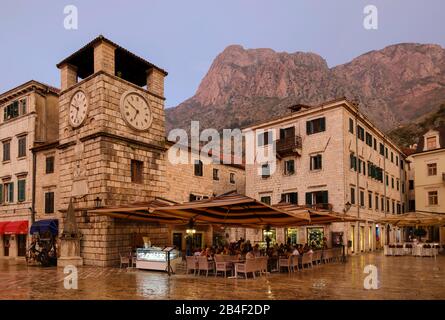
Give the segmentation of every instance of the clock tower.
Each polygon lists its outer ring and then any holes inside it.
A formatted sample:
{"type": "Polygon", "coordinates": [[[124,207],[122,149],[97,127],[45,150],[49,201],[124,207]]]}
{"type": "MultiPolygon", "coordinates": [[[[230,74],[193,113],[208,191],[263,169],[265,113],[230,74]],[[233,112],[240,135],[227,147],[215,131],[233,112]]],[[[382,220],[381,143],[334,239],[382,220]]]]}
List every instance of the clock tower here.
{"type": "Polygon", "coordinates": [[[128,238],[126,226],[106,216],[97,216],[87,212],[99,205],[104,206],[117,206],[140,202],[147,202],[165,193],[165,150],[164,79],[167,72],[130,52],[101,35],[57,65],[61,72],[61,91],[59,100],[60,208],[67,208],[71,197],[75,205],[79,228],[83,235],[81,246],[85,264],[110,265],[116,259],[119,248],[128,245],[128,238]]]}

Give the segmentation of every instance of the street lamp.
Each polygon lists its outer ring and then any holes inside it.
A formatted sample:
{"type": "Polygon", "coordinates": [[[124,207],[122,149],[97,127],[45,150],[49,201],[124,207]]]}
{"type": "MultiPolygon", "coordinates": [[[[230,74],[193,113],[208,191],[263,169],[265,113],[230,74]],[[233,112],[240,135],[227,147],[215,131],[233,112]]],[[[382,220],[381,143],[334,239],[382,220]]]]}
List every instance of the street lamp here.
{"type": "Polygon", "coordinates": [[[102,199],[98,197],[96,197],[95,201],[94,199],[95,207],[97,208],[99,208],[103,205],[101,205],[102,201],[102,199]]]}
{"type": "Polygon", "coordinates": [[[345,204],[345,208],[343,209],[343,213],[347,213],[350,209],[352,205],[351,204],[349,201],[346,203],[345,204]]]}

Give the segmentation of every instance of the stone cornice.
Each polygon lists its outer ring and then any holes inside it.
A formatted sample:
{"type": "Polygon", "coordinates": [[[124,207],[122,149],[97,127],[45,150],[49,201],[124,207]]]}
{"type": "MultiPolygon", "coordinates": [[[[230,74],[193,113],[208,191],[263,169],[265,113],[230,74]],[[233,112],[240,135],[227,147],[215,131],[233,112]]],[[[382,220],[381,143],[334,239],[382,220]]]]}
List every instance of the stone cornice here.
{"type": "Polygon", "coordinates": [[[158,150],[159,151],[163,152],[167,150],[166,146],[161,146],[154,144],[144,142],[134,139],[114,134],[104,131],[100,131],[80,138],[80,141],[83,142],[88,140],[97,138],[102,137],[108,138],[124,142],[140,146],[150,149],[158,150]]]}

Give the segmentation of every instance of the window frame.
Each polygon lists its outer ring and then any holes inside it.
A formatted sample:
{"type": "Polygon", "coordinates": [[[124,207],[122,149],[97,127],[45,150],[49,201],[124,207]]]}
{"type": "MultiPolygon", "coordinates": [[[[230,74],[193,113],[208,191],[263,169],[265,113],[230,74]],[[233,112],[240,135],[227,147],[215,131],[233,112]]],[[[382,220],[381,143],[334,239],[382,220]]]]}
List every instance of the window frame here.
{"type": "Polygon", "coordinates": [[[131,181],[133,183],[139,184],[143,184],[144,180],[144,162],[139,160],[133,159],[131,159],[130,169],[131,181]]]}
{"type": "Polygon", "coordinates": [[[54,173],[55,167],[55,156],[53,155],[47,155],[45,159],[45,174],[50,174],[54,173]],[[50,161],[48,160],[53,159],[50,161]]]}
{"type": "Polygon", "coordinates": [[[437,176],[437,163],[427,163],[427,175],[430,176],[437,176]]]}
{"type": "Polygon", "coordinates": [[[2,142],[3,154],[3,162],[10,161],[11,159],[11,139],[10,139],[2,142]]]}
{"type": "Polygon", "coordinates": [[[314,155],[311,155],[310,158],[310,171],[319,171],[323,169],[323,165],[322,154],[318,154],[314,155]]]}
{"type": "Polygon", "coordinates": [[[306,134],[309,135],[315,134],[326,131],[326,117],[319,117],[319,118],[308,120],[306,122],[306,134]]]}
{"type": "Polygon", "coordinates": [[[439,202],[438,200],[439,194],[437,190],[427,191],[427,205],[430,206],[438,206],[439,202]],[[435,199],[434,203],[432,203],[432,199],[433,200],[435,199]]]}
{"type": "Polygon", "coordinates": [[[23,158],[27,156],[27,137],[28,136],[25,135],[17,137],[17,158],[23,158]]]}
{"type": "Polygon", "coordinates": [[[17,181],[17,202],[25,202],[26,200],[26,178],[19,178],[17,181]],[[21,189],[22,187],[22,191],[21,189]]]}
{"type": "Polygon", "coordinates": [[[230,184],[234,184],[236,183],[235,178],[235,173],[231,172],[229,174],[229,180],[230,184]]]}
{"type": "Polygon", "coordinates": [[[295,160],[293,159],[289,159],[284,161],[284,175],[288,176],[293,175],[296,173],[295,166],[295,160]],[[288,165],[288,164],[292,163],[292,170],[289,170],[288,165]]]}
{"type": "Polygon", "coordinates": [[[215,168],[213,168],[212,172],[212,176],[214,181],[218,181],[220,180],[219,177],[219,169],[215,168]]]}

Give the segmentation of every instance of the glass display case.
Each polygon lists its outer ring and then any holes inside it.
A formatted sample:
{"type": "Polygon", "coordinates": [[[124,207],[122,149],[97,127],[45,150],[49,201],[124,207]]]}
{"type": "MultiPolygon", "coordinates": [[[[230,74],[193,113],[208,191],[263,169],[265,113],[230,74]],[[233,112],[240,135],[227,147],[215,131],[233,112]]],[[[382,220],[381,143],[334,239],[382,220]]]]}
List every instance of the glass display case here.
{"type": "MultiPolygon", "coordinates": [[[[167,271],[168,263],[167,257],[168,253],[165,249],[158,247],[151,247],[147,248],[136,248],[136,267],[140,269],[167,271]]],[[[170,250],[170,262],[173,267],[179,259],[179,253],[176,249],[170,250]]]]}
{"type": "MultiPolygon", "coordinates": [[[[151,247],[149,248],[137,248],[136,250],[137,260],[147,261],[160,262],[167,262],[167,252],[163,251],[163,249],[158,247],[151,247]]],[[[170,253],[170,259],[172,260],[177,258],[178,256],[178,251],[173,249],[170,253]]]]}

